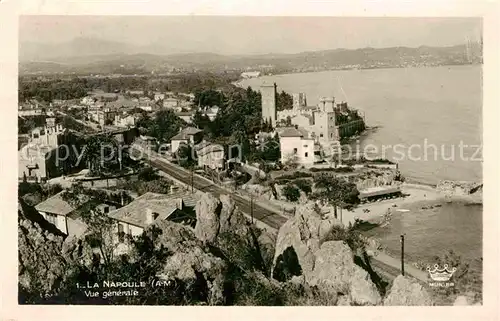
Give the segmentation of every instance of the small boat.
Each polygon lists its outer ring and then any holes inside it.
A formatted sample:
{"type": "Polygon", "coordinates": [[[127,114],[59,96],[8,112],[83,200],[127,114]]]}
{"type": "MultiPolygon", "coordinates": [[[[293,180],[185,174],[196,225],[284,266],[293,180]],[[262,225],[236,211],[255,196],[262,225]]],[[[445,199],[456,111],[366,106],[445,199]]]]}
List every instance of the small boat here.
{"type": "Polygon", "coordinates": [[[396,211],[401,212],[408,212],[411,210],[405,209],[396,209],[396,211]]]}

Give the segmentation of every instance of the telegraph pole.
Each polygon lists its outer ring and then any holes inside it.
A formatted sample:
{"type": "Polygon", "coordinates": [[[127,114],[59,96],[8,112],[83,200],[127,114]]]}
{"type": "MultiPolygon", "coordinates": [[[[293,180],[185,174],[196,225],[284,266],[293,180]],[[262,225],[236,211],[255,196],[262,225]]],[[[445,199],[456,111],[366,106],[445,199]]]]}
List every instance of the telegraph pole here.
{"type": "Polygon", "coordinates": [[[194,169],[192,166],[191,171],[191,192],[194,193],[194,169]]]}
{"type": "Polygon", "coordinates": [[[401,272],[404,277],[404,234],[402,234],[400,235],[401,249],[401,272]]]}
{"type": "Polygon", "coordinates": [[[251,209],[251,222],[253,225],[254,221],[253,216],[254,218],[253,209],[253,195],[251,195],[250,205],[251,209]]]}

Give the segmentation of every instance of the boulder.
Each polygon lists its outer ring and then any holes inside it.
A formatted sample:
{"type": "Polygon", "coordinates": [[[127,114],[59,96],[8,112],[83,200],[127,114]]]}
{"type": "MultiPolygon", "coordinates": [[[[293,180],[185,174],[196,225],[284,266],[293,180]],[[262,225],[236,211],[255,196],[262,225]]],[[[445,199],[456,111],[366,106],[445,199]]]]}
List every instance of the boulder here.
{"type": "Polygon", "coordinates": [[[455,306],[467,306],[471,305],[471,303],[466,296],[458,296],[455,300],[453,304],[455,306]]]}
{"type": "Polygon", "coordinates": [[[94,255],[94,251],[87,242],[84,241],[84,234],[82,237],[78,237],[72,236],[68,237],[64,242],[62,246],[62,254],[68,262],[71,262],[88,268],[92,266],[94,255]]]}
{"type": "Polygon", "coordinates": [[[394,279],[393,284],[388,294],[384,300],[384,305],[389,306],[428,306],[432,305],[431,297],[425,289],[416,281],[404,276],[400,275],[394,279]]]}
{"type": "Polygon", "coordinates": [[[307,204],[304,206],[298,207],[294,217],[288,220],[279,230],[277,238],[273,266],[276,264],[276,259],[289,247],[293,247],[296,253],[303,272],[306,275],[312,271],[315,259],[314,253],[318,250],[321,241],[331,230],[336,225],[341,224],[338,220],[332,219],[322,220],[320,216],[314,211],[314,204],[307,204]]]}
{"type": "Polygon", "coordinates": [[[42,295],[54,295],[58,293],[60,283],[64,280],[68,273],[67,266],[67,262],[61,254],[63,242],[63,238],[59,236],[55,236],[42,229],[38,224],[26,219],[20,219],[18,227],[18,282],[25,291],[35,293],[42,295]]]}
{"type": "Polygon", "coordinates": [[[216,197],[209,193],[205,193],[198,202],[195,209],[196,213],[197,222],[195,228],[195,233],[196,237],[202,241],[206,242],[210,242],[214,241],[219,231],[220,225],[220,214],[222,206],[221,202],[216,197]]]}
{"type": "Polygon", "coordinates": [[[168,257],[158,277],[163,280],[179,280],[188,285],[187,291],[197,291],[196,286],[206,287],[208,290],[206,301],[212,305],[224,304],[224,299],[223,290],[225,281],[224,277],[227,266],[223,260],[204,250],[202,242],[196,238],[195,233],[189,228],[182,224],[166,221],[159,221],[145,231],[145,233],[156,233],[155,246],[158,249],[164,247],[174,254],[168,257]]]}
{"type": "MultiPolygon", "coordinates": [[[[202,288],[207,287],[208,293],[207,302],[211,305],[218,305],[224,303],[224,277],[227,267],[224,261],[205,251],[199,246],[181,248],[168,258],[162,270],[157,276],[163,280],[179,280],[189,285],[196,285],[202,288]]],[[[197,291],[197,286],[192,290],[197,291]]]]}
{"type": "Polygon", "coordinates": [[[158,227],[158,235],[155,241],[155,247],[158,248],[163,247],[174,253],[183,249],[187,247],[191,247],[201,245],[200,241],[196,238],[192,230],[186,226],[182,224],[173,222],[166,220],[159,220],[161,221],[156,221],[154,225],[145,230],[145,233],[148,234],[152,233],[158,227]]]}
{"type": "Polygon", "coordinates": [[[221,195],[220,199],[222,206],[220,213],[220,225],[219,229],[218,234],[226,232],[232,232],[237,234],[242,235],[246,234],[246,225],[247,221],[243,214],[240,211],[236,210],[236,205],[233,199],[228,195],[221,195]]]}
{"type": "Polygon", "coordinates": [[[357,305],[376,305],[380,303],[381,299],[376,287],[371,280],[368,273],[360,267],[355,264],[353,260],[353,254],[348,245],[341,241],[329,241],[322,244],[320,249],[315,254],[316,258],[313,270],[308,276],[306,273],[306,280],[310,286],[315,286],[332,295],[337,295],[338,293],[349,294],[351,302],[357,305]]]}

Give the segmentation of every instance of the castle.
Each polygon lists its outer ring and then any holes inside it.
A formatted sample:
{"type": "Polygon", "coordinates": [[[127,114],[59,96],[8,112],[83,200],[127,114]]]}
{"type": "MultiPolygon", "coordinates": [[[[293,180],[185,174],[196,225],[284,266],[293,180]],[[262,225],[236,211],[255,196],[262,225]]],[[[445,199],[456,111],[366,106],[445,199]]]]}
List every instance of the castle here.
{"type": "Polygon", "coordinates": [[[261,86],[262,111],[262,115],[263,121],[271,124],[273,128],[276,127],[277,115],[276,102],[277,104],[277,88],[276,83],[272,84],[265,84],[261,86]]]}
{"type": "Polygon", "coordinates": [[[328,156],[332,151],[332,146],[337,145],[341,139],[350,137],[359,133],[365,129],[364,117],[356,110],[349,108],[346,102],[336,103],[335,97],[323,97],[316,106],[307,106],[307,101],[305,93],[297,93],[292,95],[293,99],[293,108],[277,112],[276,107],[276,84],[261,86],[262,104],[262,113],[263,121],[268,122],[275,128],[282,138],[288,137],[282,142],[281,151],[292,151],[305,166],[318,161],[312,155],[318,155],[318,148],[324,151],[323,155],[328,156]],[[284,130],[287,128],[293,128],[297,130],[284,130]],[[299,153],[304,148],[303,156],[299,153]],[[308,151],[304,149],[307,145],[308,151]],[[294,136],[294,139],[287,139],[294,136]]]}

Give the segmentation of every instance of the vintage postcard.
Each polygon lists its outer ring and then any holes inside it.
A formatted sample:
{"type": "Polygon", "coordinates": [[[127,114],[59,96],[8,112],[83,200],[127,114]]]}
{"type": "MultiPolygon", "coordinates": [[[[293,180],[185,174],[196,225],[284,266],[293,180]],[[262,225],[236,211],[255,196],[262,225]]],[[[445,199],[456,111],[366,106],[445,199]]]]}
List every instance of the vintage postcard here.
{"type": "MultiPolygon", "coordinates": [[[[498,243],[487,244],[485,235],[498,242],[497,207],[491,203],[487,211],[487,193],[495,195],[495,172],[485,169],[486,114],[486,49],[499,46],[487,39],[485,14],[431,16],[294,14],[174,15],[121,14],[119,10],[113,14],[21,12],[17,17],[17,93],[4,109],[17,115],[17,156],[9,169],[13,202],[17,196],[17,220],[12,227],[17,241],[15,283],[17,311],[75,306],[261,306],[333,307],[356,317],[361,306],[379,307],[383,313],[392,307],[452,306],[457,312],[465,306],[480,319],[497,317],[498,243]]],[[[400,318],[416,316],[404,311],[400,318]]]]}

